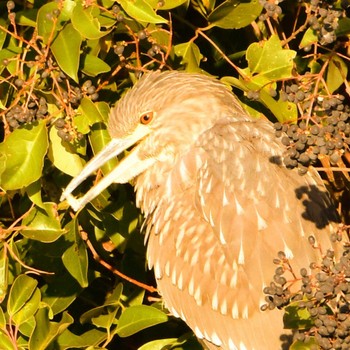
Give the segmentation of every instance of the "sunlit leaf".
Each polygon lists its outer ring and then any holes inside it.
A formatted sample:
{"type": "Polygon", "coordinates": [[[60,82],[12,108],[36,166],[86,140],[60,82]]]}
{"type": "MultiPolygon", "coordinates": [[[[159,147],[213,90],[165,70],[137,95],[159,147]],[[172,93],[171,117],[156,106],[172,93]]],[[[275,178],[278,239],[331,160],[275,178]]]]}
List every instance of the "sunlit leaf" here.
{"type": "Polygon", "coordinates": [[[158,8],[159,2],[159,0],[146,0],[147,3],[150,4],[153,9],[159,8],[161,10],[169,10],[180,6],[186,2],[188,0],[165,0],[163,5],[159,7],[158,8]]]}
{"type": "Polygon", "coordinates": [[[58,64],[63,71],[70,77],[75,81],[78,82],[78,78],[77,74],[79,66],[80,53],[80,49],[82,41],[82,38],[78,31],[70,24],[67,24],[58,34],[53,42],[51,46],[51,50],[56,59],[58,64]]]}
{"type": "Polygon", "coordinates": [[[318,39],[318,37],[314,30],[312,28],[308,28],[304,34],[302,39],[299,45],[299,48],[304,48],[313,44],[317,43],[318,39]]]}
{"type": "Polygon", "coordinates": [[[108,72],[112,69],[109,65],[99,58],[95,56],[90,54],[86,54],[86,55],[82,57],[82,68],[81,68],[84,73],[89,76],[96,76],[99,74],[108,72]]]}
{"type": "Polygon", "coordinates": [[[262,43],[254,43],[249,46],[247,50],[246,57],[248,62],[248,66],[252,74],[260,74],[271,80],[275,80],[288,78],[292,76],[292,70],[294,66],[293,61],[297,51],[287,49],[283,49],[280,41],[277,35],[272,35],[268,40],[262,43]]]}
{"type": "Polygon", "coordinates": [[[69,325],[73,323],[73,318],[65,312],[62,317],[61,322],[54,322],[50,320],[49,316],[49,312],[48,308],[40,308],[35,316],[36,324],[34,331],[30,339],[29,344],[29,350],[46,350],[53,340],[66,329],[69,325]]]}
{"type": "Polygon", "coordinates": [[[91,7],[83,7],[82,2],[77,2],[72,15],[71,19],[73,26],[80,34],[83,38],[92,39],[98,39],[108,34],[111,30],[105,31],[101,31],[101,25],[97,18],[93,14],[94,7],[90,6],[91,7]]]}
{"type": "Polygon", "coordinates": [[[346,80],[348,72],[348,66],[341,57],[337,56],[338,55],[333,55],[330,60],[328,66],[327,74],[326,75],[326,79],[327,87],[330,93],[332,93],[338,89],[346,80]]]}
{"type": "Polygon", "coordinates": [[[167,315],[163,312],[153,307],[144,305],[136,305],[128,308],[124,311],[119,319],[117,328],[116,333],[121,337],[127,337],[140,331],[146,328],[162,323],[166,322],[168,319],[167,315]]]}
{"type": "Polygon", "coordinates": [[[30,319],[36,312],[38,310],[40,303],[41,299],[41,295],[40,290],[36,288],[30,298],[26,302],[24,306],[12,317],[13,322],[17,325],[19,326],[30,319]]]}
{"type": "Polygon", "coordinates": [[[224,29],[238,29],[244,27],[248,25],[256,19],[262,11],[262,7],[258,0],[251,0],[248,2],[244,2],[236,0],[227,0],[221,4],[209,15],[208,19],[209,23],[224,29]]]}
{"type": "Polygon", "coordinates": [[[0,303],[3,301],[7,294],[8,284],[8,251],[3,246],[0,252],[0,303]]]}
{"type": "Polygon", "coordinates": [[[79,233],[78,224],[77,220],[73,220],[65,227],[68,232],[66,236],[67,240],[72,243],[62,256],[62,260],[64,265],[69,272],[76,280],[82,287],[87,287],[88,283],[87,273],[88,269],[88,261],[87,250],[86,246],[79,233]]]}
{"type": "Polygon", "coordinates": [[[203,56],[200,51],[198,47],[194,42],[190,41],[191,42],[188,42],[176,45],[174,47],[175,54],[180,57],[182,57],[181,63],[185,65],[186,65],[186,70],[190,72],[197,72],[202,70],[199,67],[200,61],[202,60],[203,56]]]}
{"type": "Polygon", "coordinates": [[[21,232],[23,236],[32,239],[47,243],[52,242],[56,240],[61,236],[67,232],[61,228],[59,218],[58,220],[56,209],[56,205],[52,203],[44,203],[45,210],[39,207],[34,207],[29,213],[23,220],[23,225],[26,226],[21,232]]]}
{"type": "Polygon", "coordinates": [[[22,274],[16,278],[11,287],[7,304],[7,311],[11,317],[18,312],[25,304],[29,300],[36,289],[38,282],[34,279],[26,275],[22,274]]]}
{"type": "Polygon", "coordinates": [[[48,156],[54,166],[63,172],[73,177],[79,174],[83,168],[85,162],[77,153],[75,148],[68,142],[63,141],[58,135],[56,128],[51,128],[49,133],[50,141],[48,156]]]}
{"type": "Polygon", "coordinates": [[[40,122],[35,125],[30,125],[14,130],[0,146],[0,153],[6,157],[6,170],[1,174],[0,187],[6,190],[20,189],[29,185],[40,178],[42,173],[44,158],[48,145],[47,132],[45,122],[40,122]]]}
{"type": "Polygon", "coordinates": [[[131,17],[141,22],[152,23],[167,23],[167,20],[160,16],[156,14],[156,13],[150,4],[144,0],[120,0],[119,2],[127,14],[131,17]]]}

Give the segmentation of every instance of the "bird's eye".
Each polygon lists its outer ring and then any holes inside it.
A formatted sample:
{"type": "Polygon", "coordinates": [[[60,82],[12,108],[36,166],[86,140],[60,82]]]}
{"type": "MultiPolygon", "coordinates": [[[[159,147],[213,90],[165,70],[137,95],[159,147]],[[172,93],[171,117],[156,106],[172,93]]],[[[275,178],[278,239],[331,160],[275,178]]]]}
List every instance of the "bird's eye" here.
{"type": "Polygon", "coordinates": [[[147,112],[143,114],[140,117],[140,123],[145,125],[149,124],[152,121],[153,117],[153,112],[147,112]]]}

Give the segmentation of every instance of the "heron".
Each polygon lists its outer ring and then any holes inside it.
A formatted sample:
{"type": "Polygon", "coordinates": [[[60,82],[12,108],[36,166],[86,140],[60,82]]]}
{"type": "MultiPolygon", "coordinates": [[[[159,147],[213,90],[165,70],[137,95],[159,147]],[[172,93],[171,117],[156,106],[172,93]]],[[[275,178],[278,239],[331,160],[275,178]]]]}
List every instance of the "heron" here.
{"type": "Polygon", "coordinates": [[[208,349],[241,350],[277,350],[286,348],[282,337],[289,334],[283,327],[282,310],[262,311],[261,306],[264,301],[263,288],[269,284],[276,268],[272,261],[281,250],[297,271],[320,258],[320,250],[335,249],[329,235],[336,229],[337,215],[319,174],[311,167],[305,176],[286,168],[282,160],[285,148],[275,136],[272,123],[265,118],[254,118],[245,111],[238,99],[227,86],[218,80],[203,74],[172,71],[147,73],[121,98],[111,110],[108,127],[111,140],[68,185],[62,195],[77,212],[112,183],[122,184],[133,180],[136,193],[136,203],[141,209],[145,218],[145,239],[148,267],[153,268],[158,288],[166,306],[173,315],[183,319],[208,349]],[[90,175],[110,159],[130,149],[116,167],[80,198],[75,198],[71,192],[90,175]],[[313,247],[308,240],[311,235],[315,243],[313,247]]]}

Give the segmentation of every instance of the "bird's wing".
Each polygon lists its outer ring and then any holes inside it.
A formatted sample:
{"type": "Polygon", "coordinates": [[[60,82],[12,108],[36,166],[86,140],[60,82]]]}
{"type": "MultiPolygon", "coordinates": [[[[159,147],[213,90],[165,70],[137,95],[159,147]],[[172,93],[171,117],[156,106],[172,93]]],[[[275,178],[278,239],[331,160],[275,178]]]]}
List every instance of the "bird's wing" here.
{"type": "MultiPolygon", "coordinates": [[[[319,250],[312,248],[306,238],[313,234],[325,250],[330,246],[328,223],[334,218],[328,213],[330,202],[317,177],[307,175],[303,177],[283,167],[281,163],[281,146],[277,144],[270,126],[265,122],[223,122],[204,133],[187,155],[179,159],[167,181],[166,191],[150,197],[157,204],[147,223],[149,234],[148,255],[150,266],[154,268],[159,288],[170,310],[185,320],[198,336],[229,349],[279,349],[277,344],[281,344],[278,338],[282,331],[282,315],[259,312],[259,306],[264,302],[263,287],[272,280],[276,266],[272,262],[279,251],[284,251],[298,271],[300,267],[306,267],[319,255],[319,250]],[[274,327],[263,327],[267,322],[274,322],[274,327]]],[[[154,183],[145,177],[143,183],[154,183]]]]}

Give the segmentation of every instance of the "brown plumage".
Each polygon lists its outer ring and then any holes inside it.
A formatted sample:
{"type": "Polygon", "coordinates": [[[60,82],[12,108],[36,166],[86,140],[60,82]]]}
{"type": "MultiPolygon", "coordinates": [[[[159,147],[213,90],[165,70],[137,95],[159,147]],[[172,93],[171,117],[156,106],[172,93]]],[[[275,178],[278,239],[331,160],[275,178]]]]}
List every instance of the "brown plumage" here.
{"type": "Polygon", "coordinates": [[[145,215],[148,265],[154,270],[159,289],[169,310],[184,320],[210,349],[251,350],[276,350],[285,348],[286,344],[280,337],[284,334],[281,310],[260,312],[260,307],[264,302],[263,288],[271,281],[276,266],[272,262],[278,251],[284,251],[297,271],[319,258],[319,250],[312,248],[307,239],[312,234],[325,253],[332,245],[329,237],[337,218],[326,191],[317,173],[312,168],[305,177],[285,168],[282,161],[284,149],[274,135],[273,129],[268,121],[252,118],[242,109],[235,96],[220,82],[203,75],[176,72],[148,73],[117,104],[111,112],[109,126],[112,142],[89,163],[80,175],[72,181],[63,194],[76,211],[113,182],[124,183],[134,178],[137,202],[145,215]],[[82,198],[76,199],[70,194],[87,176],[108,160],[131,146],[133,150],[118,166],[82,198]]]}

